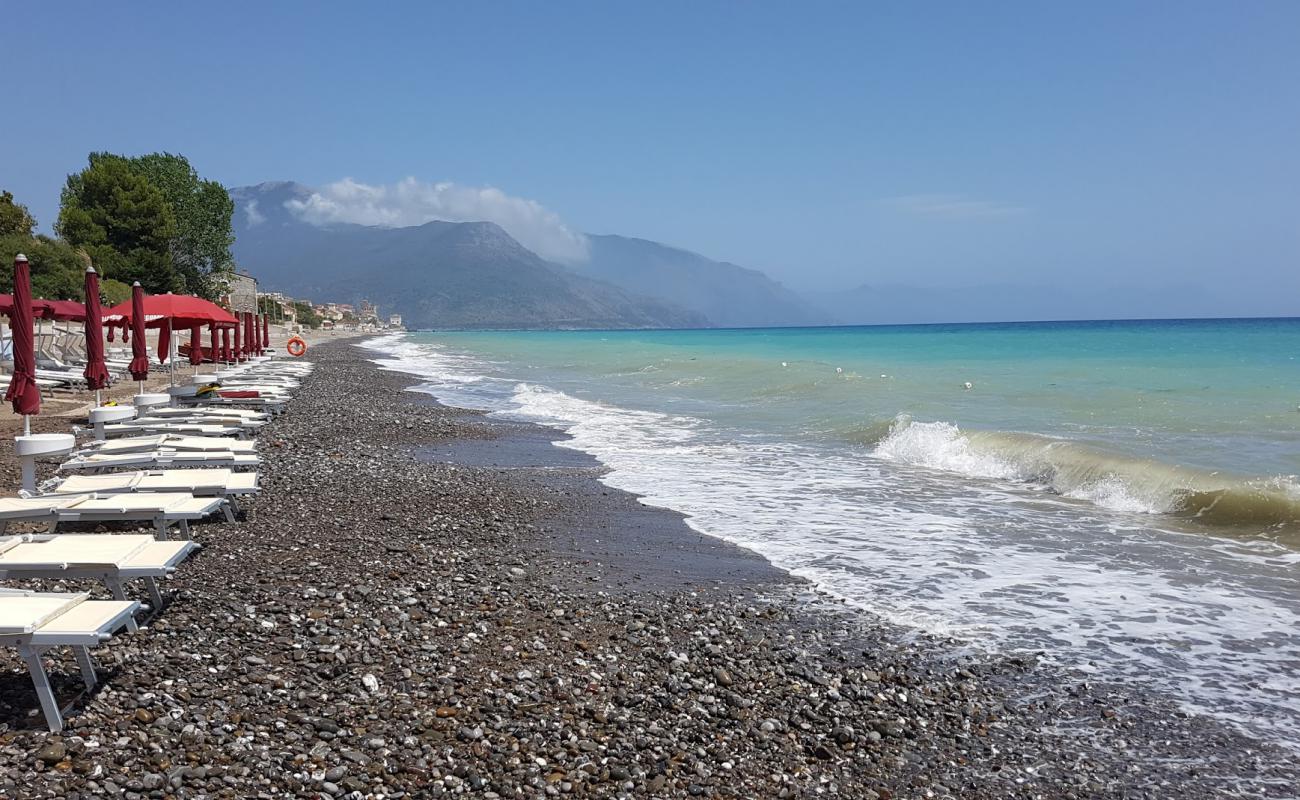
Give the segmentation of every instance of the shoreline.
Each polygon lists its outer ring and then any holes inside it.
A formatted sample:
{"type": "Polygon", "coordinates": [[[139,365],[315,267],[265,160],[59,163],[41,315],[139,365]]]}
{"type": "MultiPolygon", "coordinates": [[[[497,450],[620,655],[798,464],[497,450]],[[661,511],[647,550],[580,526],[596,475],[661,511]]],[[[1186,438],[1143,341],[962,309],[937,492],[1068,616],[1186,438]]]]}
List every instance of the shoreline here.
{"type": "MultiPolygon", "coordinates": [[[[205,550],[163,587],[175,597],[159,619],[98,649],[104,689],[81,701],[62,738],[37,727],[30,684],[11,651],[0,651],[0,792],[10,796],[419,797],[463,793],[481,796],[841,797],[1286,797],[1298,776],[1289,755],[1122,688],[1086,684],[1023,655],[970,654],[948,640],[907,633],[808,594],[808,586],[746,550],[695,532],[678,515],[601,484],[595,459],[551,443],[563,434],[438,404],[411,389],[418,377],[381,369],[355,344],[340,342],[309,349],[318,366],[285,413],[260,436],[263,491],[239,523],[195,526],[205,550]],[[49,761],[52,741],[65,757],[49,761]]],[[[69,660],[60,659],[58,689],[71,688],[69,660]]]]}

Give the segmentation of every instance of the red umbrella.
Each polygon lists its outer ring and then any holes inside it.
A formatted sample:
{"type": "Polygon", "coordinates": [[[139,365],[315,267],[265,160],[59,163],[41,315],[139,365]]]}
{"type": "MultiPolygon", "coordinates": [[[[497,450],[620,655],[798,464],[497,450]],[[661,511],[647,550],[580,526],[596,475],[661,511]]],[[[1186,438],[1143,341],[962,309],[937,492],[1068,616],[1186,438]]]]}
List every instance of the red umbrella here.
{"type": "Polygon", "coordinates": [[[218,338],[216,323],[209,323],[208,327],[209,333],[209,340],[208,361],[213,362],[219,361],[218,338]]]}
{"type": "Polygon", "coordinates": [[[224,327],[222,330],[222,362],[229,363],[232,359],[231,336],[231,327],[224,327]]]}
{"type": "Polygon", "coordinates": [[[146,317],[145,312],[145,299],[143,289],[138,281],[133,284],[131,305],[132,309],[130,325],[132,352],[132,358],[128,369],[134,380],[142,383],[148,378],[149,368],[149,361],[145,336],[146,317]]]}
{"type": "Polygon", "coordinates": [[[26,256],[20,253],[15,257],[13,275],[13,290],[15,301],[9,315],[12,334],[12,351],[14,367],[5,397],[11,403],[14,412],[24,416],[24,432],[29,433],[30,426],[27,416],[40,413],[40,391],[35,380],[35,359],[33,321],[31,298],[29,264],[26,256]]]}
{"type": "Polygon", "coordinates": [[[200,326],[194,326],[191,331],[189,346],[189,360],[192,366],[198,366],[204,360],[201,342],[200,326]]]}
{"type": "Polygon", "coordinates": [[[263,347],[264,351],[270,351],[269,325],[269,314],[262,314],[263,347]]]}
{"type": "Polygon", "coordinates": [[[260,338],[258,334],[255,315],[253,312],[247,312],[246,316],[249,333],[247,338],[249,354],[250,356],[256,356],[260,354],[260,338]]]}
{"type": "Polygon", "coordinates": [[[170,347],[172,335],[172,329],[169,324],[159,329],[157,340],[157,354],[160,364],[166,364],[170,355],[170,347]]]}
{"type": "MultiPolygon", "coordinates": [[[[205,324],[209,322],[227,323],[235,321],[235,317],[217,305],[201,298],[187,295],[161,294],[144,297],[143,313],[147,328],[165,328],[169,319],[173,328],[189,328],[196,324],[205,324]]],[[[119,304],[104,312],[105,322],[126,322],[134,325],[134,296],[132,301],[119,304]]]]}
{"type": "Polygon", "coordinates": [[[237,323],[234,328],[233,336],[234,338],[234,346],[231,360],[238,361],[243,361],[243,352],[242,339],[243,325],[237,323]]]}
{"type": "MultiPolygon", "coordinates": [[[[88,266],[85,273],[84,291],[86,300],[85,305],[84,330],[87,356],[87,363],[83,371],[88,387],[98,392],[109,385],[109,375],[106,367],[101,320],[101,310],[98,275],[93,266],[88,266]]],[[[112,335],[110,327],[110,342],[112,335]]]]}

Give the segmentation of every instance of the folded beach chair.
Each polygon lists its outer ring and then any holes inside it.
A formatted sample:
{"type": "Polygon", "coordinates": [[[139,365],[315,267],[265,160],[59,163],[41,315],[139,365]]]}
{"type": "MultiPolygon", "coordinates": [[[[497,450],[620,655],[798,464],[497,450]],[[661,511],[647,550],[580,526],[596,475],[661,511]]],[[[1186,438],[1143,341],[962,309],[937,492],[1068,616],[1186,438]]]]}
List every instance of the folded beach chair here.
{"type": "Polygon", "coordinates": [[[209,421],[196,421],[183,418],[155,418],[146,417],[103,425],[103,435],[109,438],[147,434],[170,434],[188,436],[246,438],[255,426],[251,424],[226,424],[209,421]]]}
{"type": "Polygon", "coordinates": [[[97,682],[95,667],[87,649],[110,639],[112,634],[129,623],[140,606],[138,602],[120,600],[106,601],[90,600],[87,593],[40,593],[18,590],[0,590],[0,644],[15,647],[28,668],[50,732],[62,731],[62,711],[53,692],[41,658],[41,652],[53,647],[68,646],[74,651],[87,691],[93,689],[97,682]]]}
{"type": "Polygon", "coordinates": [[[200,451],[227,451],[235,453],[256,453],[256,442],[226,438],[161,434],[119,438],[109,441],[88,442],[84,449],[73,455],[93,453],[102,454],[114,454],[154,450],[200,451]]]}
{"type": "MultiPolygon", "coordinates": [[[[186,468],[191,467],[245,469],[254,469],[260,466],[261,460],[254,452],[235,452],[228,449],[218,450],[192,450],[154,449],[123,452],[86,452],[75,455],[58,467],[61,472],[82,472],[94,474],[123,469],[136,470],[186,468]]],[[[215,440],[239,444],[238,440],[215,440]]]]}
{"type": "MultiPolygon", "coordinates": [[[[163,598],[156,580],[172,575],[180,563],[201,547],[197,542],[187,540],[161,541],[146,535],[66,534],[30,534],[19,536],[0,537],[0,579],[58,579],[89,578],[101,580],[117,600],[128,600],[123,583],[133,580],[145,580],[155,613],[162,609],[163,598]]],[[[128,620],[128,629],[136,630],[135,620],[128,620]]]]}
{"type": "Polygon", "coordinates": [[[227,408],[190,407],[158,406],[147,410],[143,416],[164,419],[176,418],[195,419],[237,420],[251,422],[269,422],[269,414],[250,409],[227,408]]]}
{"type": "Polygon", "coordinates": [[[136,471],[110,473],[95,475],[74,475],[47,481],[42,487],[42,496],[65,494],[106,494],[136,492],[179,492],[200,496],[215,496],[227,499],[228,518],[237,511],[236,498],[257,494],[259,490],[257,472],[236,472],[223,468],[187,469],[136,471]]]}
{"type": "Polygon", "coordinates": [[[218,497],[196,497],[182,493],[141,492],[113,494],[52,495],[27,498],[19,497],[0,498],[0,535],[11,522],[31,522],[48,524],[52,533],[59,524],[75,522],[148,522],[153,524],[161,538],[166,538],[168,529],[177,524],[185,537],[189,536],[189,522],[200,520],[223,509],[227,501],[218,497]]]}

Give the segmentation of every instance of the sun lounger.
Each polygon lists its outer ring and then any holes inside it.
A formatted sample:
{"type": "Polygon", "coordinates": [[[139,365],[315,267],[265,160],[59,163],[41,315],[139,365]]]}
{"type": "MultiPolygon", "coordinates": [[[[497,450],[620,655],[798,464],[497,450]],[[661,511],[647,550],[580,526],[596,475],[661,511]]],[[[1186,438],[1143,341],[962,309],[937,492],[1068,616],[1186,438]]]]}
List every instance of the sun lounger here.
{"type": "Polygon", "coordinates": [[[193,407],[160,406],[147,410],[147,417],[166,418],[193,418],[234,419],[255,422],[268,422],[270,418],[267,414],[250,409],[193,407]]]}
{"type": "Polygon", "coordinates": [[[138,470],[145,469],[165,469],[199,467],[206,468],[255,469],[261,465],[260,458],[253,452],[233,452],[229,450],[187,450],[158,449],[113,453],[88,452],[74,456],[59,467],[61,472],[84,472],[93,474],[122,469],[138,470]]]}
{"type": "Polygon", "coordinates": [[[168,529],[177,524],[185,536],[189,536],[189,522],[200,520],[223,509],[227,501],[218,497],[197,497],[181,493],[141,492],[137,493],[62,495],[0,498],[0,535],[11,522],[31,522],[49,524],[51,533],[61,524],[73,522],[152,522],[161,538],[166,538],[168,529]]]}
{"type": "Polygon", "coordinates": [[[112,634],[130,622],[141,603],[121,600],[105,601],[90,600],[86,593],[40,593],[17,590],[0,590],[0,643],[15,647],[28,668],[50,732],[62,731],[62,711],[53,692],[41,658],[41,652],[53,647],[67,646],[73,650],[87,690],[93,689],[97,682],[95,667],[87,649],[110,639],[112,634]]]}
{"type": "MultiPolygon", "coordinates": [[[[0,537],[0,579],[56,579],[89,578],[101,580],[117,600],[128,600],[123,583],[133,580],[145,580],[155,613],[163,607],[163,598],[156,580],[172,575],[180,563],[201,546],[189,540],[161,541],[146,535],[61,534],[31,534],[19,536],[0,537]]],[[[133,619],[127,623],[131,631],[136,627],[133,619]]]]}
{"type": "Polygon", "coordinates": [[[157,433],[189,436],[246,438],[252,427],[238,424],[229,425],[206,422],[197,422],[187,421],[183,418],[171,419],[140,418],[104,425],[102,429],[104,437],[138,436],[142,434],[157,433]]]}
{"type": "Polygon", "coordinates": [[[214,496],[225,498],[228,502],[226,509],[229,518],[238,511],[237,498],[256,494],[260,490],[257,472],[236,472],[223,468],[159,470],[121,472],[92,475],[74,475],[47,481],[42,488],[42,496],[69,494],[108,494],[134,492],[183,492],[197,497],[214,496]]]}
{"type": "Polygon", "coordinates": [[[254,453],[256,449],[256,441],[227,439],[208,437],[159,434],[120,438],[110,441],[87,443],[86,447],[76,455],[91,453],[106,454],[114,454],[152,450],[204,451],[227,451],[237,453],[254,453]]]}

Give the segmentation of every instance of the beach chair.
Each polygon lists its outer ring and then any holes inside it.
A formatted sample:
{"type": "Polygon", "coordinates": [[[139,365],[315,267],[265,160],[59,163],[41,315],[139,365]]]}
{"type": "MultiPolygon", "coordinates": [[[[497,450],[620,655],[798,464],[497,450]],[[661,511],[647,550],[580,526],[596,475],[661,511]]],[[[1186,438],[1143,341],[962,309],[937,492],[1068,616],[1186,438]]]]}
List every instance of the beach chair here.
{"type": "Polygon", "coordinates": [[[0,590],[0,643],[16,648],[28,669],[49,729],[54,734],[63,729],[63,711],[54,694],[40,654],[53,647],[70,647],[75,655],[87,691],[92,690],[97,682],[95,667],[88,648],[99,645],[132,620],[141,603],[123,600],[101,601],[90,600],[87,593],[41,593],[18,590],[0,590]]]}
{"type": "Polygon", "coordinates": [[[137,492],[178,492],[201,496],[217,496],[228,500],[226,510],[232,514],[238,511],[237,498],[254,495],[260,490],[257,472],[237,472],[224,468],[198,468],[189,469],[134,471],[89,475],[73,475],[68,477],[51,479],[41,487],[43,496],[63,494],[107,494],[137,492]]]}
{"type": "MultiPolygon", "coordinates": [[[[235,452],[228,449],[218,450],[192,450],[154,449],[123,452],[87,452],[75,455],[59,467],[60,472],[79,472],[95,474],[121,469],[138,470],[175,469],[196,467],[205,468],[256,469],[261,465],[260,458],[254,452],[235,452]]],[[[216,440],[238,442],[236,440],[216,440]]]]}
{"type": "MultiPolygon", "coordinates": [[[[101,580],[116,600],[127,600],[124,583],[142,579],[146,584],[155,614],[163,608],[164,600],[157,581],[173,574],[178,565],[201,547],[197,542],[187,540],[161,541],[147,535],[69,534],[28,534],[19,536],[0,537],[0,579],[63,579],[88,578],[101,580]]],[[[136,623],[133,617],[127,624],[129,630],[136,630],[136,623]]]]}
{"type": "Polygon", "coordinates": [[[54,532],[60,524],[106,522],[148,522],[154,525],[160,538],[166,538],[170,527],[177,524],[184,536],[189,537],[189,522],[200,520],[223,509],[227,501],[218,497],[197,497],[181,493],[142,492],[138,493],[65,495],[0,498],[0,534],[4,533],[10,523],[27,522],[49,525],[49,531],[54,532]]]}
{"type": "Polygon", "coordinates": [[[102,432],[104,437],[109,438],[136,436],[143,434],[169,434],[189,436],[247,438],[253,429],[253,425],[219,423],[208,420],[191,420],[183,418],[160,418],[144,417],[103,425],[102,432]]]}
{"type": "Polygon", "coordinates": [[[73,456],[92,453],[103,454],[115,454],[153,450],[204,451],[223,451],[253,454],[256,450],[256,442],[248,440],[240,440],[228,438],[191,436],[164,434],[154,434],[119,438],[109,441],[98,441],[88,442],[83,449],[73,456]]]}

